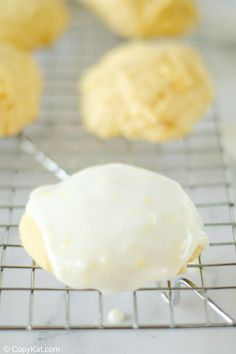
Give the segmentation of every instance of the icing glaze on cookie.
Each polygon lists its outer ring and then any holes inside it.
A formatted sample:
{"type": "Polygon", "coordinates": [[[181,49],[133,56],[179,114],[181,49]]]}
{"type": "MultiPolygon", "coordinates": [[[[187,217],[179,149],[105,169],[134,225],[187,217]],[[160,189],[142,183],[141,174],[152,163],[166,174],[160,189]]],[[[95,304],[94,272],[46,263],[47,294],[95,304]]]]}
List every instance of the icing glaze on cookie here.
{"type": "Polygon", "coordinates": [[[79,288],[96,288],[105,293],[111,293],[132,290],[152,281],[172,279],[180,272],[196,251],[205,248],[208,242],[201,219],[195,207],[179,185],[172,180],[156,173],[144,169],[117,163],[88,168],[77,173],[68,179],[58,184],[37,188],[31,195],[25,212],[32,217],[40,230],[54,274],[59,280],[72,287],[79,288]]]}

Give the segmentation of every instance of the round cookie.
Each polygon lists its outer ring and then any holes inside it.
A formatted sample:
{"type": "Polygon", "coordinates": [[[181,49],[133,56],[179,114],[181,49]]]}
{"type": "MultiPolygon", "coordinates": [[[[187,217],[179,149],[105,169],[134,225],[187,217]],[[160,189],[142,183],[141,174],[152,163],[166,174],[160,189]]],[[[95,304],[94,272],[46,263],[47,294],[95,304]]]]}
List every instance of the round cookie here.
{"type": "Polygon", "coordinates": [[[197,20],[197,14],[195,0],[111,0],[83,0],[81,1],[92,10],[116,33],[124,37],[145,38],[164,36],[176,36],[181,35],[191,30],[197,20]]]}
{"type": "Polygon", "coordinates": [[[59,36],[63,33],[67,24],[68,24],[69,16],[67,8],[62,0],[9,0],[5,1],[0,1],[0,40],[28,50],[51,44],[59,36]]]}
{"type": "Polygon", "coordinates": [[[26,52],[6,44],[1,43],[0,46],[0,137],[5,136],[14,135],[18,133],[27,125],[35,119],[38,113],[41,93],[42,80],[38,67],[31,56],[26,52]]]}
{"type": "Polygon", "coordinates": [[[137,42],[118,47],[107,54],[93,67],[86,71],[80,82],[81,106],[84,124],[88,130],[103,139],[121,136],[133,140],[144,140],[152,142],[160,142],[182,137],[191,131],[194,123],[202,118],[213,96],[213,88],[207,71],[197,51],[184,45],[171,43],[149,43],[137,42]]]}
{"type": "Polygon", "coordinates": [[[113,293],[132,290],[152,281],[173,279],[176,275],[185,272],[187,264],[198,256],[208,243],[201,219],[196,209],[188,197],[176,182],[156,173],[136,167],[117,163],[92,167],[77,173],[66,180],[57,184],[38,188],[32,192],[20,224],[20,235],[24,248],[40,266],[51,272],[62,282],[74,288],[95,288],[105,293],[113,293]]]}

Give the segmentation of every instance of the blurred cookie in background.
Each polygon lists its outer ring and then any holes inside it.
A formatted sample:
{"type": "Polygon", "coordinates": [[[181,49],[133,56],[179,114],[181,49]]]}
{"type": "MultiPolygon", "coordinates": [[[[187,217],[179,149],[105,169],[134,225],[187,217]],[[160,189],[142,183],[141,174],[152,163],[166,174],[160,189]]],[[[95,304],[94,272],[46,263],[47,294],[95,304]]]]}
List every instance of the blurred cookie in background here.
{"type": "Polygon", "coordinates": [[[0,42],[7,42],[24,49],[30,50],[51,44],[63,33],[69,21],[69,12],[63,0],[9,0],[5,1],[0,1],[0,42]]]}
{"type": "Polygon", "coordinates": [[[161,142],[182,137],[191,132],[194,123],[203,117],[213,97],[213,87],[207,70],[198,52],[194,49],[177,43],[170,42],[154,43],[137,42],[124,45],[110,51],[93,67],[86,72],[80,81],[81,103],[84,124],[88,130],[103,139],[121,136],[133,140],[144,140],[152,142],[161,142]]]}
{"type": "Polygon", "coordinates": [[[164,36],[175,36],[182,35],[192,30],[197,21],[197,14],[196,5],[194,0],[119,0],[80,0],[83,3],[96,13],[114,32],[123,37],[146,38],[164,36]]]}
{"type": "Polygon", "coordinates": [[[0,46],[0,137],[5,136],[14,135],[18,133],[27,125],[35,119],[38,113],[41,93],[42,82],[40,73],[37,65],[28,53],[10,45],[1,43],[0,46]]]}

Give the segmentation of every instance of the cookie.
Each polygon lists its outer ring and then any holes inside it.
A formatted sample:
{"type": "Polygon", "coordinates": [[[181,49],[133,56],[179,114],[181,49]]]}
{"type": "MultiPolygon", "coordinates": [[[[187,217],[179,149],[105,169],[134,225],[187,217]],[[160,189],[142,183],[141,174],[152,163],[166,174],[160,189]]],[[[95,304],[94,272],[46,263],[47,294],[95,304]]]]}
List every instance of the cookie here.
{"type": "Polygon", "coordinates": [[[208,245],[208,239],[205,233],[201,219],[195,207],[180,186],[174,181],[151,171],[128,165],[114,163],[106,165],[91,167],[77,173],[59,184],[41,187],[33,191],[28,202],[20,224],[20,234],[23,246],[32,258],[41,266],[52,273],[62,282],[74,288],[95,288],[105,293],[114,293],[133,290],[144,285],[149,282],[173,279],[178,274],[185,272],[187,263],[194,259],[208,245]]]}
{"type": "Polygon", "coordinates": [[[132,140],[144,140],[152,142],[161,142],[182,137],[191,132],[194,124],[204,116],[213,97],[213,87],[207,70],[199,54],[192,48],[177,43],[150,43],[139,42],[124,45],[112,50],[84,74],[79,84],[81,97],[81,108],[84,123],[88,131],[103,139],[115,137],[122,137],[132,140]]]}
{"type": "Polygon", "coordinates": [[[154,0],[150,1],[144,0],[82,0],[82,2],[97,14],[110,28],[112,30],[120,36],[132,38],[146,38],[164,36],[176,36],[184,34],[190,31],[194,26],[197,20],[197,12],[195,2],[194,0],[154,0]]]}
{"type": "Polygon", "coordinates": [[[6,44],[1,43],[0,46],[0,137],[3,136],[16,135],[27,125],[33,121],[37,116],[40,102],[42,81],[40,72],[36,63],[30,55],[26,52],[6,44]]]}
{"type": "Polygon", "coordinates": [[[62,0],[9,0],[0,2],[0,41],[9,43],[18,47],[29,50],[34,49],[51,44],[63,33],[68,23],[69,17],[67,8],[62,0]]]}

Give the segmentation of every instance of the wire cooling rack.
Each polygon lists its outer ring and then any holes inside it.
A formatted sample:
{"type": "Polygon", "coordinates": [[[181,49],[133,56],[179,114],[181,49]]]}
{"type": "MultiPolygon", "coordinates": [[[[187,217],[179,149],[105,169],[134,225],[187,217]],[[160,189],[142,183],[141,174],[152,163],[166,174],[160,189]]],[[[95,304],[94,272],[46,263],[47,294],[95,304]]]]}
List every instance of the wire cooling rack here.
{"type": "MultiPolygon", "coordinates": [[[[45,78],[44,96],[39,120],[24,131],[18,138],[0,139],[0,329],[57,329],[164,328],[236,326],[236,251],[234,205],[232,200],[230,179],[222,146],[219,121],[220,109],[215,105],[206,118],[196,128],[193,134],[182,140],[160,145],[138,142],[133,143],[120,139],[103,142],[85,132],[79,121],[76,85],[78,77],[85,68],[96,61],[104,52],[120,42],[84,9],[72,3],[73,24],[65,36],[55,47],[37,55],[45,78]],[[116,161],[138,165],[162,173],[180,182],[197,206],[203,218],[210,241],[210,246],[198,259],[195,263],[188,266],[187,273],[174,281],[150,284],[131,293],[106,296],[93,289],[79,290],[68,288],[59,282],[50,274],[39,268],[25,252],[19,241],[18,224],[30,192],[36,186],[55,182],[84,167],[111,161],[116,161]],[[125,322],[119,325],[110,325],[107,316],[110,308],[118,307],[127,314],[125,322]]],[[[191,40],[200,47],[211,67],[216,57],[199,33],[191,40]]]]}

